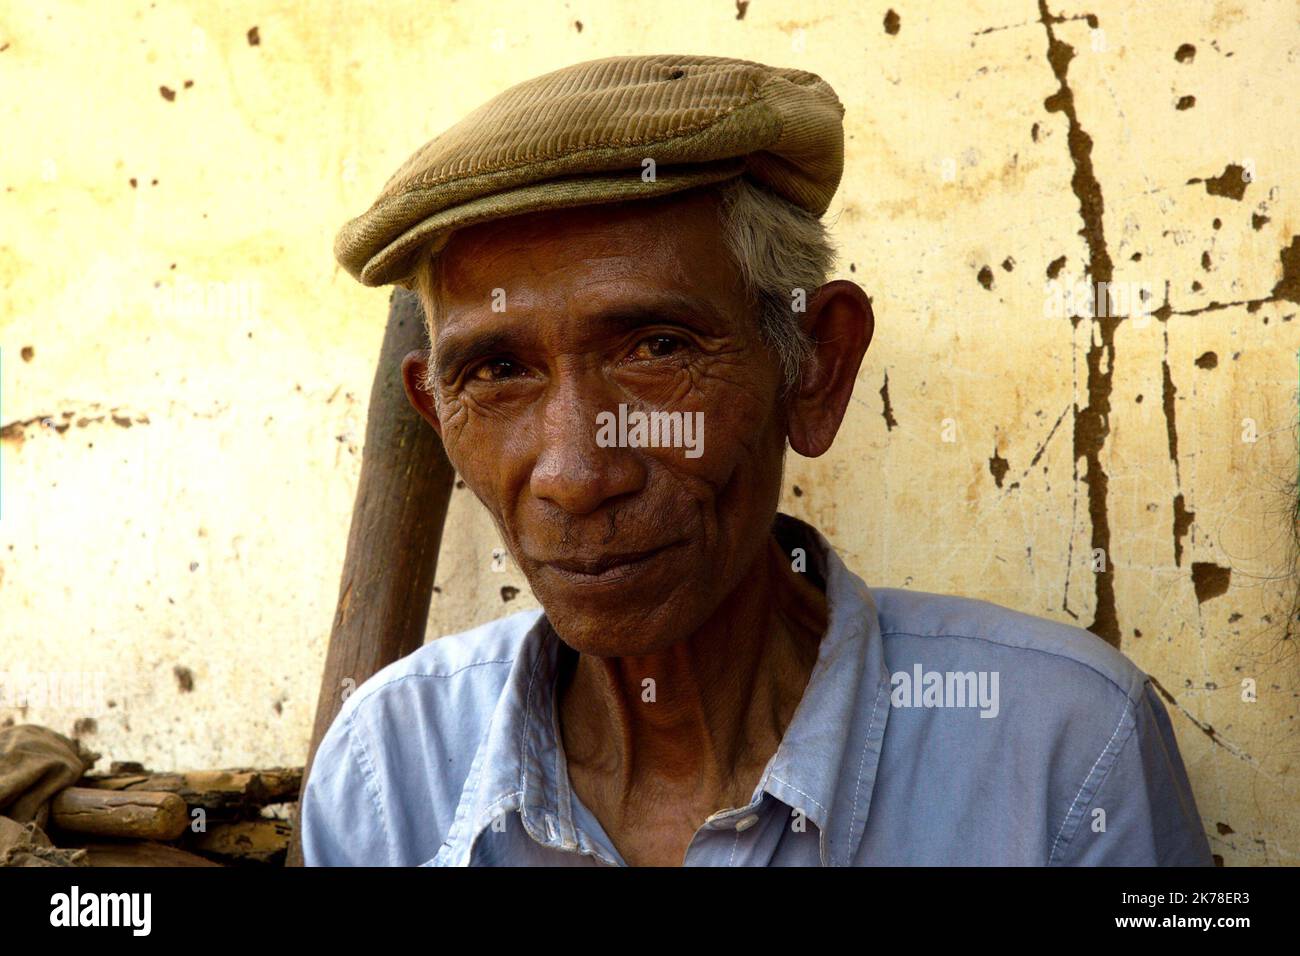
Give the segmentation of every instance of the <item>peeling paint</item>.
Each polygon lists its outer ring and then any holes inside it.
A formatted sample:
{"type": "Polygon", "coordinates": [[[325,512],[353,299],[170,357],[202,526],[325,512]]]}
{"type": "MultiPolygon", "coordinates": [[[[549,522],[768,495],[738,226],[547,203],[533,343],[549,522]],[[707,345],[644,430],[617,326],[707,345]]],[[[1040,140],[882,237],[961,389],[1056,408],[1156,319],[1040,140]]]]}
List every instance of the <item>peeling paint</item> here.
{"type": "Polygon", "coordinates": [[[893,414],[889,393],[888,384],[888,371],[886,370],[884,374],[884,381],[880,393],[883,404],[882,412],[888,431],[892,431],[898,424],[893,414]]]}
{"type": "Polygon", "coordinates": [[[1191,570],[1194,589],[1197,601],[1202,604],[1227,592],[1231,581],[1231,569],[1211,562],[1193,562],[1191,570]]]}
{"type": "Polygon", "coordinates": [[[1243,198],[1250,181],[1246,176],[1245,168],[1236,164],[1229,164],[1220,175],[1206,179],[1194,178],[1187,180],[1188,185],[1204,183],[1208,195],[1223,197],[1238,201],[1243,198]]]}
{"type": "Polygon", "coordinates": [[[1007,461],[999,455],[995,446],[993,454],[988,460],[990,472],[994,479],[995,483],[998,488],[1002,488],[1003,479],[1009,469],[1009,465],[1007,461]]]}
{"type": "Polygon", "coordinates": [[[1176,566],[1181,567],[1181,560],[1183,552],[1183,540],[1188,533],[1195,518],[1195,513],[1188,510],[1185,505],[1183,493],[1179,492],[1174,498],[1173,509],[1173,543],[1176,566]]]}
{"type": "MultiPolygon", "coordinates": [[[[1098,332],[1087,354],[1087,405],[1075,413],[1074,460],[1084,459],[1088,468],[1082,478],[1088,490],[1088,511],[1091,522],[1091,549],[1107,556],[1103,569],[1095,572],[1095,613],[1089,629],[1116,648],[1121,644],[1114,586],[1114,568],[1107,501],[1108,478],[1101,465],[1101,452],[1109,432],[1110,399],[1115,358],[1114,335],[1119,319],[1100,315],[1094,319],[1098,332]]],[[[1093,283],[1112,283],[1113,268],[1104,233],[1104,199],[1092,162],[1092,140],[1080,123],[1068,77],[1069,64],[1075,53],[1072,47],[1056,37],[1053,24],[1061,21],[1049,12],[1045,0],[1039,0],[1040,19],[1048,38],[1048,60],[1060,87],[1043,104],[1049,112],[1062,112],[1068,121],[1068,146],[1074,169],[1072,187],[1078,200],[1083,226],[1080,231],[1089,254],[1088,273],[1093,283]]]]}

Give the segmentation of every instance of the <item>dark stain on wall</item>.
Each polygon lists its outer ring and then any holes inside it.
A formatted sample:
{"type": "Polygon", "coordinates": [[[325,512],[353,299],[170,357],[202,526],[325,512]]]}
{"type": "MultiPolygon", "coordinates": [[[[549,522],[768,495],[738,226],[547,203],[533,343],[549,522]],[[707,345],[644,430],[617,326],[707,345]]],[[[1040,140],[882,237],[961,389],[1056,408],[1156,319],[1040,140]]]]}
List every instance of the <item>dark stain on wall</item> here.
{"type": "Polygon", "coordinates": [[[1231,578],[1231,569],[1209,562],[1192,562],[1191,569],[1194,588],[1198,603],[1202,603],[1222,595],[1228,590],[1231,578]]]}
{"type": "Polygon", "coordinates": [[[1162,361],[1162,377],[1163,381],[1162,390],[1163,408],[1166,424],[1168,451],[1170,460],[1178,467],[1178,439],[1176,421],[1175,401],[1177,389],[1173,382],[1169,364],[1167,359],[1162,361]]]}
{"type": "Polygon", "coordinates": [[[988,459],[989,463],[990,472],[994,478],[997,488],[1002,488],[1003,480],[1009,468],[1008,462],[999,455],[995,446],[994,455],[988,459]]]}
{"type": "Polygon", "coordinates": [[[888,374],[886,369],[884,376],[884,382],[880,391],[883,402],[883,416],[887,426],[887,431],[892,431],[894,427],[898,424],[893,414],[891,402],[888,389],[888,374]]]}
{"type": "MultiPolygon", "coordinates": [[[[41,415],[23,420],[15,420],[0,427],[0,442],[12,442],[20,445],[32,435],[27,431],[35,426],[61,435],[71,427],[75,412],[70,410],[66,410],[61,413],[61,421],[56,419],[51,415],[41,415]]],[[[141,414],[134,417],[112,414],[119,410],[115,407],[108,414],[84,415],[76,418],[75,423],[76,427],[81,428],[104,421],[107,416],[120,427],[129,428],[134,424],[151,424],[147,414],[141,414]]],[[[99,403],[92,403],[91,409],[99,409],[99,403]]]]}
{"type": "Polygon", "coordinates": [[[1186,509],[1184,495],[1180,492],[1174,497],[1173,510],[1173,542],[1176,566],[1181,566],[1181,559],[1183,552],[1183,540],[1188,533],[1195,518],[1195,513],[1186,509]]]}
{"type": "Polygon", "coordinates": [[[1250,182],[1245,175],[1245,170],[1242,166],[1235,164],[1229,164],[1220,175],[1204,179],[1194,178],[1187,181],[1188,185],[1204,183],[1208,194],[1228,198],[1239,201],[1244,197],[1245,191],[1250,182]]]}
{"type": "Polygon", "coordinates": [[[1272,290],[1271,298],[1275,300],[1282,300],[1300,304],[1300,235],[1293,236],[1289,246],[1280,251],[1280,257],[1282,264],[1282,276],[1272,290]]]}
{"type": "MultiPolygon", "coordinates": [[[[1074,460],[1085,459],[1087,470],[1082,479],[1088,492],[1088,511],[1091,522],[1090,549],[1108,556],[1103,569],[1094,573],[1095,615],[1088,629],[1116,648],[1121,644],[1114,585],[1114,562],[1110,557],[1110,530],[1107,503],[1108,478],[1102,465],[1101,452],[1108,436],[1112,378],[1116,360],[1114,339],[1119,317],[1101,316],[1094,318],[1098,329],[1087,354],[1087,405],[1075,413],[1074,460]]],[[[1043,102],[1047,111],[1064,113],[1068,126],[1067,142],[1074,169],[1071,184],[1078,200],[1083,225],[1080,231],[1089,252],[1088,273],[1092,283],[1113,282],[1113,267],[1104,232],[1104,198],[1092,161],[1093,141],[1080,122],[1068,76],[1069,64],[1075,54],[1073,47],[1057,38],[1052,24],[1062,22],[1048,11],[1046,0],[1039,0],[1040,19],[1048,39],[1047,57],[1059,89],[1043,102]]]]}

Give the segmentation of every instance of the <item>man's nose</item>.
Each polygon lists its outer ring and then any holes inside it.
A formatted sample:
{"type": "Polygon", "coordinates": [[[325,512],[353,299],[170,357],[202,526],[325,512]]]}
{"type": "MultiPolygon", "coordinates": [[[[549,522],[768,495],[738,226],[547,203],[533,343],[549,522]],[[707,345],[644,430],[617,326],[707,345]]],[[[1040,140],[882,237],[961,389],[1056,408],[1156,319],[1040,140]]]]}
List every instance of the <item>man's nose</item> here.
{"type": "Polygon", "coordinates": [[[536,498],[548,501],[572,515],[584,515],[595,511],[609,501],[642,490],[646,477],[645,465],[634,451],[625,447],[603,447],[597,442],[598,416],[603,410],[618,415],[617,403],[607,406],[586,398],[573,388],[565,388],[549,399],[543,413],[542,442],[531,476],[531,491],[536,498]]]}

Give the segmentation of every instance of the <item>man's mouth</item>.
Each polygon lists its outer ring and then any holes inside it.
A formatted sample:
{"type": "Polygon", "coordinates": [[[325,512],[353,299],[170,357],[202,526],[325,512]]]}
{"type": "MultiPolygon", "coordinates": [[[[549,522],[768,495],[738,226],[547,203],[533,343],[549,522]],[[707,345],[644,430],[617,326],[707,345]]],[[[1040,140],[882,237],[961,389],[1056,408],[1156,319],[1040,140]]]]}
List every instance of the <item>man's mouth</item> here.
{"type": "Polygon", "coordinates": [[[572,583],[588,585],[618,582],[634,575],[659,556],[680,546],[683,542],[674,542],[649,549],[605,555],[592,559],[569,558],[543,562],[543,566],[553,571],[563,579],[572,583]]]}

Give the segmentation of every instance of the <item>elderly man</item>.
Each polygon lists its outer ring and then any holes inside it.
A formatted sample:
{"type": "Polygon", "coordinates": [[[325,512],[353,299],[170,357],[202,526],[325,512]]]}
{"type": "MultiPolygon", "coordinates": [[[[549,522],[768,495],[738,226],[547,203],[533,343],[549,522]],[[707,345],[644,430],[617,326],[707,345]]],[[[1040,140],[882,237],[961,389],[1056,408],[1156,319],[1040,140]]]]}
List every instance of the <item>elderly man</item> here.
{"type": "Polygon", "coordinates": [[[302,807],[304,857],[309,865],[534,865],[1209,864],[1208,846],[1164,706],[1147,678],[1119,653],[1085,631],[973,600],[865,586],[818,531],[777,511],[787,446],[805,457],[827,453],[841,424],[874,326],[870,300],[854,282],[827,279],[833,255],[821,221],[842,173],[842,108],[829,85],[808,72],[704,56],[641,56],[582,63],[510,89],[419,150],[392,178],[375,204],[338,235],[337,258],[365,285],[399,284],[418,291],[428,316],[431,350],[408,355],[402,370],[409,399],[440,436],[458,473],[487,509],[542,606],[433,642],[370,678],[350,696],[318,750],[302,807]]]}

